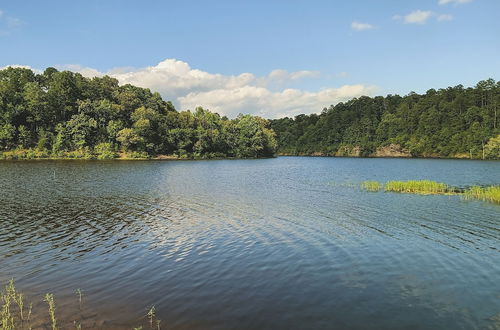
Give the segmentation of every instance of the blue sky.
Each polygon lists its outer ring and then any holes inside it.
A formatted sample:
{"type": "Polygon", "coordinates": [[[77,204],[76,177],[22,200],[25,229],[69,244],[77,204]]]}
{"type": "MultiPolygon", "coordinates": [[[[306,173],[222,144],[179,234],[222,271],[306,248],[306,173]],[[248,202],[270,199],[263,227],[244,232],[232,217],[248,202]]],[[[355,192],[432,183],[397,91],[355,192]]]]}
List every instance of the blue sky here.
{"type": "Polygon", "coordinates": [[[428,89],[460,84],[471,86],[485,78],[500,79],[500,0],[430,0],[270,1],[105,1],[0,1],[0,67],[17,64],[40,70],[50,66],[77,71],[89,76],[107,74],[115,75],[123,84],[129,82],[159,91],[181,109],[202,105],[231,116],[243,111],[270,117],[322,111],[321,107],[364,94],[406,94],[411,91],[424,92],[428,89]]]}

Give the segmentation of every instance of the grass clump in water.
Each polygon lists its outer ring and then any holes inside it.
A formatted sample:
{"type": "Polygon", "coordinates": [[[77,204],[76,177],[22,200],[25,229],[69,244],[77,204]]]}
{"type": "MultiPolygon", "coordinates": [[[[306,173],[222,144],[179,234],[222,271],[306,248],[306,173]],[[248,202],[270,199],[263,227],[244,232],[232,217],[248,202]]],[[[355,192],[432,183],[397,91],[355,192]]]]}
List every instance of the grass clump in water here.
{"type": "Polygon", "coordinates": [[[493,186],[482,188],[484,187],[474,186],[464,191],[463,195],[464,199],[476,199],[500,204],[500,186],[493,186]]]}
{"type": "Polygon", "coordinates": [[[411,180],[407,181],[390,181],[385,184],[385,191],[394,192],[404,193],[427,194],[454,194],[454,190],[446,184],[433,181],[429,180],[411,180]]]}
{"type": "Polygon", "coordinates": [[[373,192],[378,192],[382,187],[381,183],[380,183],[377,181],[364,181],[363,183],[362,181],[361,187],[363,190],[373,192]]]}

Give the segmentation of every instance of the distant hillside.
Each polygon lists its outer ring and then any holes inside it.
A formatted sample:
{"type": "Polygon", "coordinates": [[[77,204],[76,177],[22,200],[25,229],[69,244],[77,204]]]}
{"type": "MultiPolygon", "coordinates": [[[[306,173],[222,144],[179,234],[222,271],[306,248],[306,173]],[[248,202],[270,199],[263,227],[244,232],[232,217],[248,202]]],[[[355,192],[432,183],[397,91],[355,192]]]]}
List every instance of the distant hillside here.
{"type": "Polygon", "coordinates": [[[437,90],[432,89],[421,95],[413,93],[403,97],[396,95],[372,97],[362,97],[324,109],[321,114],[301,115],[291,118],[284,118],[271,121],[271,126],[277,135],[280,154],[301,155],[426,157],[489,158],[500,158],[500,134],[498,114],[500,110],[500,83],[492,79],[479,82],[474,88],[465,88],[461,85],[437,90]]]}

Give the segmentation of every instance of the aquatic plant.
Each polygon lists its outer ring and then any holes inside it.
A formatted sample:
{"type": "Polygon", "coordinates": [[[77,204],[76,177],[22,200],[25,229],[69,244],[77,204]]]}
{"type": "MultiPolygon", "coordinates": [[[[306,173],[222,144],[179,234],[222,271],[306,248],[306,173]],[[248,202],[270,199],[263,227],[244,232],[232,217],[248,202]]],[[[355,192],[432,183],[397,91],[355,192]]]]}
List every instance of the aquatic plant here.
{"type": "Polygon", "coordinates": [[[21,293],[14,294],[14,300],[15,302],[18,306],[21,320],[23,320],[24,319],[23,314],[23,309],[24,305],[23,294],[21,293]]]}
{"type": "Polygon", "coordinates": [[[410,180],[408,181],[390,181],[385,184],[385,191],[394,192],[405,193],[428,194],[454,194],[454,189],[453,189],[444,183],[437,182],[429,180],[410,180]]]}
{"type": "Polygon", "coordinates": [[[500,186],[481,187],[477,186],[474,186],[464,191],[463,196],[464,199],[476,199],[500,204],[500,186]]]}
{"type": "MultiPolygon", "coordinates": [[[[32,302],[26,307],[25,295],[16,290],[14,280],[10,280],[1,293],[0,291],[0,330],[32,329],[31,321],[33,306],[32,302]]],[[[52,330],[57,330],[59,327],[68,328],[72,327],[77,330],[81,330],[85,325],[81,321],[75,320],[71,321],[67,320],[60,326],[56,317],[56,307],[54,295],[48,292],[43,299],[48,305],[49,320],[44,320],[43,328],[49,328],[52,330]]],[[[155,305],[148,310],[141,323],[149,323],[149,329],[161,330],[161,321],[157,318],[155,305]]],[[[83,289],[75,289],[77,295],[80,308],[81,310],[83,299],[83,289]]],[[[148,327],[143,324],[133,329],[144,329],[148,327]]]]}
{"type": "Polygon", "coordinates": [[[410,193],[417,194],[432,194],[455,195],[461,195],[463,199],[471,200],[472,199],[480,200],[500,204],[500,186],[494,186],[484,187],[476,186],[466,189],[450,186],[446,184],[429,180],[410,180],[408,181],[390,181],[383,185],[376,181],[364,181],[361,185],[361,189],[368,191],[378,191],[383,187],[386,192],[410,193]]]}
{"type": "Polygon", "coordinates": [[[54,298],[53,294],[46,293],[44,301],[46,301],[49,307],[49,313],[51,320],[51,326],[52,330],[57,330],[57,321],[55,315],[55,308],[56,310],[54,298]]]}
{"type": "Polygon", "coordinates": [[[75,291],[78,297],[79,304],[80,310],[82,307],[82,297],[83,293],[81,289],[79,288],[75,291]]]}
{"type": "Polygon", "coordinates": [[[20,328],[27,320],[27,324],[24,324],[29,328],[31,328],[30,323],[29,325],[31,314],[32,304],[30,304],[27,317],[25,320],[24,315],[24,295],[16,290],[13,280],[10,280],[1,294],[0,292],[0,301],[2,304],[0,311],[0,330],[8,330],[20,328]],[[15,303],[18,306],[19,312],[15,313],[13,308],[15,303]]]}
{"type": "Polygon", "coordinates": [[[149,311],[148,310],[147,316],[150,322],[150,327],[152,330],[153,326],[153,320],[156,314],[155,306],[152,306],[149,311]]]}
{"type": "Polygon", "coordinates": [[[13,298],[13,290],[15,293],[15,289],[13,286],[13,282],[12,279],[5,288],[5,292],[2,292],[1,295],[2,308],[0,312],[0,324],[2,330],[7,330],[14,329],[15,327],[14,317],[11,312],[11,302],[13,298]]]}
{"type": "Polygon", "coordinates": [[[364,190],[372,192],[376,192],[380,190],[382,186],[378,181],[372,181],[368,180],[361,183],[361,188],[364,190]]]}

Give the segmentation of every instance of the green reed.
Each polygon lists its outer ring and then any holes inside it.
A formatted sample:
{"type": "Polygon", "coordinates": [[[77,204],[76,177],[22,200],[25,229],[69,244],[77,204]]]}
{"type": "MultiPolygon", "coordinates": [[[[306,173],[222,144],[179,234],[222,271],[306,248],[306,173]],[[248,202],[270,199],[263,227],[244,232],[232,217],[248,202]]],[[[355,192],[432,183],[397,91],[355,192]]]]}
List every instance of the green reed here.
{"type": "Polygon", "coordinates": [[[46,293],[44,301],[47,302],[49,310],[49,314],[51,319],[51,326],[52,330],[57,330],[57,322],[55,314],[55,308],[56,310],[54,298],[53,294],[46,293]]]}
{"type": "Polygon", "coordinates": [[[30,323],[32,304],[28,305],[30,306],[28,312],[27,318],[24,317],[24,295],[16,290],[13,280],[10,280],[8,284],[6,285],[4,290],[0,294],[0,301],[2,304],[0,311],[0,330],[6,330],[17,329],[22,328],[24,324],[27,328],[31,329],[30,323]],[[16,313],[15,309],[15,305],[17,305],[18,312],[16,313]],[[23,323],[27,322],[27,324],[23,323]]]}
{"type": "Polygon", "coordinates": [[[476,186],[466,189],[450,186],[444,183],[428,180],[389,181],[383,185],[376,181],[369,180],[361,183],[361,188],[366,191],[376,192],[382,189],[386,192],[394,192],[403,193],[422,194],[461,195],[463,199],[470,200],[475,199],[500,204],[500,186],[496,186],[482,187],[476,186]]]}
{"type": "Polygon", "coordinates": [[[496,186],[484,187],[474,186],[464,191],[463,196],[464,199],[476,199],[500,204],[500,186],[496,186]]]}
{"type": "Polygon", "coordinates": [[[369,180],[361,183],[361,188],[366,191],[374,192],[378,192],[382,187],[381,183],[377,182],[379,181],[373,181],[369,180]]]}
{"type": "Polygon", "coordinates": [[[12,279],[6,287],[5,286],[5,291],[1,293],[0,297],[2,304],[2,308],[0,312],[0,322],[1,327],[0,329],[4,330],[8,330],[15,329],[15,323],[14,316],[11,312],[11,306],[13,299],[13,291],[15,295],[15,290],[14,285],[12,279]]]}
{"type": "Polygon", "coordinates": [[[404,193],[427,194],[454,194],[454,189],[443,183],[433,181],[429,180],[411,180],[407,181],[390,181],[385,184],[385,191],[394,192],[404,193]]]}

